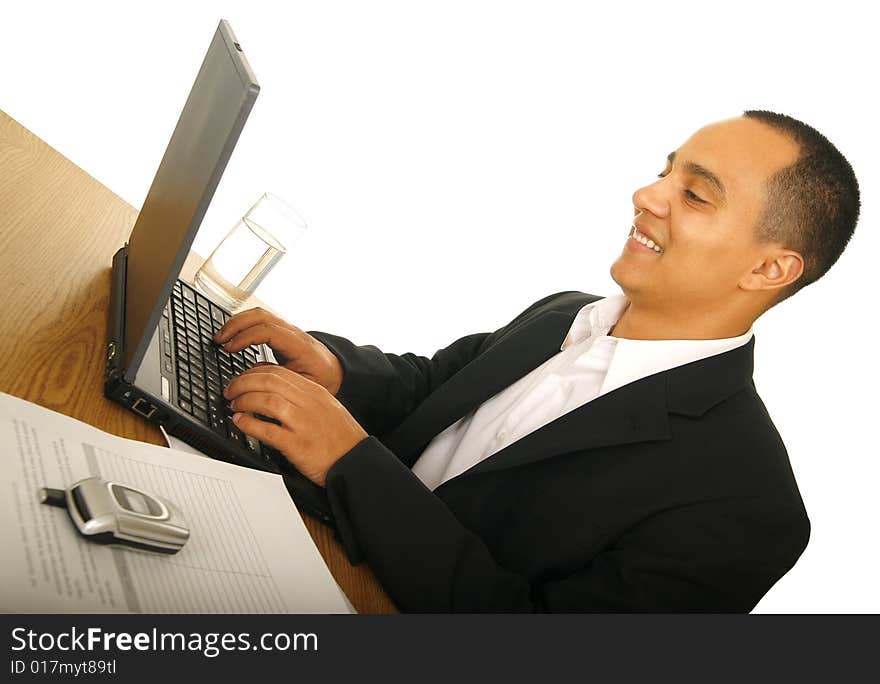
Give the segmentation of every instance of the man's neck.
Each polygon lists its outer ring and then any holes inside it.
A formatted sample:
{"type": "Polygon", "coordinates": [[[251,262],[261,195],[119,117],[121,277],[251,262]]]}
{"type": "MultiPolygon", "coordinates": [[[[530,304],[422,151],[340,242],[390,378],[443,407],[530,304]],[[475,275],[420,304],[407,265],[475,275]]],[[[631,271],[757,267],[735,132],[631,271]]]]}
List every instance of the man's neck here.
{"type": "Polygon", "coordinates": [[[720,339],[738,337],[748,331],[754,320],[747,316],[732,316],[727,312],[718,312],[708,313],[690,312],[686,315],[677,316],[668,312],[641,307],[631,301],[615,325],[609,330],[608,335],[619,338],[636,340],[699,339],[720,339]]]}

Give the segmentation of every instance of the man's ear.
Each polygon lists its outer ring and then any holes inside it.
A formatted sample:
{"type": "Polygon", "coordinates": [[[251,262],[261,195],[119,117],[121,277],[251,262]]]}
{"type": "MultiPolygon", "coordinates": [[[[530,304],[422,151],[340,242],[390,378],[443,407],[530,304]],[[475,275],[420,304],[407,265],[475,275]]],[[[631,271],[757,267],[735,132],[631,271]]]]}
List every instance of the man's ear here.
{"type": "Polygon", "coordinates": [[[804,266],[804,260],[800,253],[792,250],[779,249],[765,255],[765,258],[740,280],[739,287],[745,290],[778,290],[789,286],[803,274],[804,266]]]}

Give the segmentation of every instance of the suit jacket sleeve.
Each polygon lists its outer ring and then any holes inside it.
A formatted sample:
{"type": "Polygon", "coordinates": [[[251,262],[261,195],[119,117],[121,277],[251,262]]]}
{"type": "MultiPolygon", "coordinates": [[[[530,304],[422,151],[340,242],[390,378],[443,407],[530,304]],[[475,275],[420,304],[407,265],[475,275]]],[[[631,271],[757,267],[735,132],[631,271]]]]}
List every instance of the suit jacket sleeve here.
{"type": "Polygon", "coordinates": [[[581,568],[565,576],[529,580],[498,565],[483,542],[461,525],[449,509],[418,478],[374,437],[367,437],[335,464],[328,473],[326,486],[340,536],[350,556],[365,558],[399,608],[409,612],[749,612],[774,582],[790,568],[806,544],[810,529],[801,509],[773,510],[772,504],[710,501],[669,510],[638,523],[611,547],[586,560],[581,568]]]}

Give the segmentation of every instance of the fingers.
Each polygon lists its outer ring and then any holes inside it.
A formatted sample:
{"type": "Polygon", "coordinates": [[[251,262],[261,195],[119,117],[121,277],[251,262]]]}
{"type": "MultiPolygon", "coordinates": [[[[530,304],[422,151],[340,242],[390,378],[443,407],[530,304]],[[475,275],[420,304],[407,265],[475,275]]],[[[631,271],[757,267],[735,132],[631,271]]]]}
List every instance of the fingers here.
{"type": "Polygon", "coordinates": [[[222,344],[238,332],[259,322],[271,321],[275,316],[258,307],[234,315],[221,327],[214,336],[214,341],[222,344]]]}
{"type": "Polygon", "coordinates": [[[274,424],[251,416],[244,413],[234,413],[233,420],[237,427],[243,432],[276,449],[283,452],[287,446],[287,442],[289,438],[290,432],[283,427],[274,424]]]}
{"type": "Polygon", "coordinates": [[[223,394],[226,399],[231,401],[249,392],[264,392],[275,393],[296,404],[301,404],[304,399],[303,395],[308,381],[297,374],[282,367],[276,366],[261,366],[252,368],[231,380],[224,390],[223,394]]]}
{"type": "Polygon", "coordinates": [[[330,466],[366,437],[367,433],[337,400],[322,386],[289,369],[278,366],[261,366],[249,369],[231,381],[224,392],[224,396],[232,402],[233,419],[241,431],[279,450],[307,479],[323,486],[330,466]],[[247,412],[262,414],[267,420],[259,420],[247,412]]]}
{"type": "Polygon", "coordinates": [[[214,337],[215,342],[223,344],[239,332],[260,323],[270,323],[290,329],[299,330],[279,317],[261,308],[257,307],[240,313],[233,316],[218,330],[214,337]]]}
{"type": "Polygon", "coordinates": [[[263,416],[277,420],[285,427],[290,428],[292,423],[292,412],[297,407],[282,395],[273,392],[257,391],[250,391],[240,395],[231,402],[230,407],[237,412],[259,413],[263,416]]]}
{"type": "Polygon", "coordinates": [[[266,343],[274,350],[285,356],[296,356],[298,347],[296,338],[292,335],[291,331],[274,323],[267,322],[265,323],[258,323],[242,330],[232,336],[223,346],[229,352],[239,351],[249,346],[266,343]]]}

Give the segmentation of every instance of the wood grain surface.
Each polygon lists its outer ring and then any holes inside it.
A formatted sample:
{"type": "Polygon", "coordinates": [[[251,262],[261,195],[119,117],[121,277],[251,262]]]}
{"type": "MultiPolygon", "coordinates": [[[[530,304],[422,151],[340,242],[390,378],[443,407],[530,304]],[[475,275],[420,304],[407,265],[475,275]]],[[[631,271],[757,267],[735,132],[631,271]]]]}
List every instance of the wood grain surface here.
{"type": "MultiPolygon", "coordinates": [[[[0,390],[80,420],[116,435],[155,444],[165,445],[159,429],[103,397],[103,375],[112,255],[126,240],[139,212],[0,110],[0,292],[5,300],[0,308],[0,390]]],[[[307,528],[337,581],[360,613],[395,613],[393,605],[366,565],[351,566],[331,530],[305,515],[307,528]]],[[[201,258],[191,253],[183,275],[190,278],[201,258]]]]}

